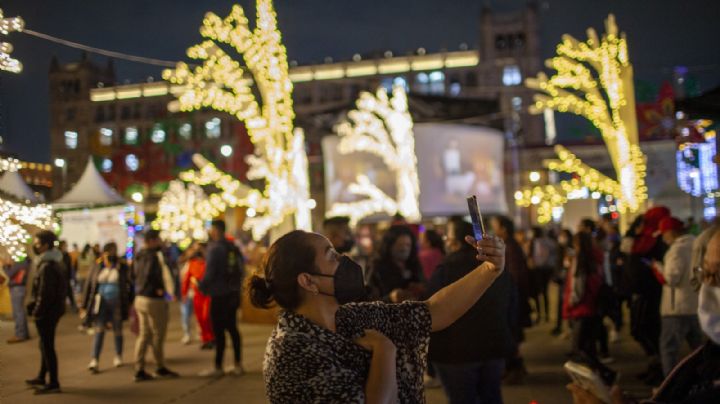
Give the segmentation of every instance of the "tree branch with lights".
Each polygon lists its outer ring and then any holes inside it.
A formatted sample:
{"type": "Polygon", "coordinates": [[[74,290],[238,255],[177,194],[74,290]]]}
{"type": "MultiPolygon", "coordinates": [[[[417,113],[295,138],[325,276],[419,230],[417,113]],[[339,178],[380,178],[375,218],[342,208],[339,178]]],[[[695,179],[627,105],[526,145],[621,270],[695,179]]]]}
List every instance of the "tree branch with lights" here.
{"type": "MultiPolygon", "coordinates": [[[[264,179],[265,187],[262,191],[252,190],[239,199],[231,189],[222,187],[219,194],[209,196],[210,200],[220,198],[228,207],[245,206],[258,213],[255,217],[248,217],[244,225],[257,240],[272,228],[281,224],[287,216],[294,215],[295,228],[310,230],[311,226],[310,211],[315,205],[309,194],[308,166],[303,130],[293,127],[292,83],[289,78],[286,51],[282,43],[273,6],[271,0],[258,0],[256,28],[251,31],[242,7],[235,5],[228,16],[223,19],[213,13],[206,14],[200,32],[206,40],[188,50],[188,57],[202,61],[202,65],[193,68],[180,62],[175,69],[163,71],[163,77],[173,83],[186,86],[178,99],[181,110],[186,111],[209,108],[229,113],[244,123],[255,147],[255,155],[248,158],[249,168],[248,179],[264,179]],[[241,56],[242,64],[230,56],[221,46],[230,47],[241,56]],[[257,99],[255,93],[259,94],[261,101],[257,99]]],[[[209,175],[222,176],[213,166],[195,174],[191,180],[200,185],[212,183],[209,175]]],[[[233,181],[225,181],[225,186],[236,185],[233,181]]]]}
{"type": "MultiPolygon", "coordinates": [[[[574,155],[562,147],[556,148],[559,159],[549,162],[548,169],[574,174],[580,179],[579,183],[591,190],[612,195],[618,202],[618,209],[621,213],[634,212],[640,209],[647,198],[647,188],[645,183],[646,159],[639,146],[636,118],[632,67],[630,63],[625,35],[619,33],[614,17],[610,15],[606,21],[606,34],[600,39],[593,28],[587,30],[588,39],[582,43],[567,34],[557,48],[557,56],[546,61],[546,67],[556,70],[556,74],[549,78],[544,73],[526,80],[527,87],[537,90],[534,104],[530,109],[531,113],[538,114],[547,109],[572,113],[588,119],[601,133],[618,179],[612,179],[584,164],[574,155]]],[[[553,196],[544,197],[538,187],[528,192],[521,192],[522,197],[516,199],[520,206],[538,205],[532,202],[553,200],[553,196]],[[526,199],[525,195],[535,195],[535,200],[526,199]]],[[[548,222],[551,217],[545,208],[539,218],[540,222],[548,222]]],[[[572,186],[562,184],[556,190],[575,190],[572,186]]]]}
{"type": "Polygon", "coordinates": [[[367,92],[362,92],[356,103],[357,109],[350,111],[347,120],[337,125],[335,129],[340,138],[339,151],[343,154],[366,152],[380,157],[390,170],[394,172],[397,191],[397,198],[390,197],[372,183],[362,174],[348,188],[352,194],[366,198],[359,201],[347,203],[335,203],[325,215],[330,216],[348,216],[354,224],[363,218],[382,211],[391,215],[398,213],[413,222],[420,219],[418,199],[420,194],[412,119],[408,110],[407,96],[402,86],[394,86],[391,98],[383,87],[378,89],[375,95],[367,92]]]}

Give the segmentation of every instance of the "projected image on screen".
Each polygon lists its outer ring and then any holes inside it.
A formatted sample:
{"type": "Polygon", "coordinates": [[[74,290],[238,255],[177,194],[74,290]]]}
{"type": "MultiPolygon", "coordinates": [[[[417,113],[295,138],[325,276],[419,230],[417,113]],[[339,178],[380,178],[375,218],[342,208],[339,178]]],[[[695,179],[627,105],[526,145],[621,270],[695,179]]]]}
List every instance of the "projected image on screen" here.
{"type": "Polygon", "coordinates": [[[420,208],[424,215],[430,216],[467,213],[466,198],[471,195],[476,195],[482,211],[488,213],[503,213],[507,211],[505,196],[503,168],[503,138],[501,132],[487,128],[448,124],[417,124],[415,128],[416,153],[418,157],[418,168],[421,187],[420,208]]]}
{"type": "MultiPolygon", "coordinates": [[[[498,130],[479,127],[449,124],[416,124],[414,128],[415,136],[415,150],[418,161],[418,171],[420,186],[420,210],[424,217],[467,214],[466,197],[476,194],[483,213],[504,213],[508,210],[505,198],[503,168],[503,136],[498,130]]],[[[348,186],[355,181],[358,175],[364,175],[391,198],[396,196],[395,177],[379,157],[366,153],[340,154],[337,149],[339,139],[335,136],[326,136],[322,143],[325,167],[326,203],[328,207],[337,202],[354,202],[365,198],[351,193],[348,186]]],[[[388,217],[385,215],[376,215],[366,219],[371,221],[388,217]]]]}

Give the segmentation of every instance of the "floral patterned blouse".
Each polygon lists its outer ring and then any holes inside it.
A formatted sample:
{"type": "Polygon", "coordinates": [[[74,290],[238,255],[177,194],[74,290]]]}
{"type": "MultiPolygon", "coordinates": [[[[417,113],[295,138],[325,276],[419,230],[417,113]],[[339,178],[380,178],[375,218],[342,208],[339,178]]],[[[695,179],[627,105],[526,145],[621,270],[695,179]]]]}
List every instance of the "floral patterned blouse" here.
{"type": "Polygon", "coordinates": [[[267,395],[271,403],[365,403],[364,393],[372,355],[353,341],[367,329],[377,330],[392,340],[397,349],[398,403],[425,403],[423,377],[431,328],[431,318],[428,306],[423,302],[406,302],[399,304],[388,304],[380,302],[354,303],[341,306],[336,313],[336,332],[332,332],[313,323],[302,316],[288,311],[282,313],[267,345],[263,367],[267,395]]]}

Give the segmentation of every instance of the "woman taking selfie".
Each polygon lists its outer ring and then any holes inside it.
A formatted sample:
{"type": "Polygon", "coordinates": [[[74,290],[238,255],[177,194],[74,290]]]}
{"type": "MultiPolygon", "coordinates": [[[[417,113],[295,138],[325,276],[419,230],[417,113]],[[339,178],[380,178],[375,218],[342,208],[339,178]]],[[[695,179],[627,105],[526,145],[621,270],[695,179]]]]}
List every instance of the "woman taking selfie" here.
{"type": "Polygon", "coordinates": [[[504,243],[490,236],[476,243],[471,238],[466,240],[478,248],[478,267],[458,281],[442,289],[425,301],[409,301],[399,304],[378,302],[354,303],[364,298],[365,292],[361,267],[349,258],[338,254],[327,239],[321,235],[297,230],[284,235],[270,247],[263,269],[264,277],[254,275],[250,281],[250,295],[254,305],[265,308],[275,302],[283,309],[276,327],[268,343],[264,365],[264,375],[268,397],[271,403],[409,403],[424,402],[423,377],[430,333],[444,329],[461,317],[483,294],[504,269],[504,243]]]}

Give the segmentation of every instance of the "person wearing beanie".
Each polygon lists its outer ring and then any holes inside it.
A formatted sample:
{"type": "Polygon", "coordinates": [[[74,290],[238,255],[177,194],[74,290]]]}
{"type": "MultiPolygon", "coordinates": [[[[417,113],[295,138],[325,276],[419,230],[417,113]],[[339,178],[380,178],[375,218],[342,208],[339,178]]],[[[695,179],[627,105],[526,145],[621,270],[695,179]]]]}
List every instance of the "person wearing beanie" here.
{"type": "Polygon", "coordinates": [[[663,372],[667,376],[680,360],[680,347],[685,340],[693,351],[702,344],[702,333],[697,316],[698,302],[698,292],[691,281],[692,276],[692,250],[695,237],[687,233],[684,223],[679,219],[672,217],[663,218],[659,225],[659,231],[663,240],[669,248],[662,262],[655,262],[653,268],[657,273],[657,278],[663,285],[661,305],[662,326],[660,342],[660,349],[663,372]]]}
{"type": "Polygon", "coordinates": [[[631,333],[634,339],[641,345],[649,359],[648,369],[637,376],[649,385],[655,385],[662,381],[663,373],[659,355],[659,343],[661,331],[661,325],[660,306],[663,287],[656,277],[652,267],[653,261],[661,262],[668,248],[658,233],[660,222],[670,216],[670,211],[667,207],[658,206],[648,210],[643,217],[642,229],[634,241],[628,264],[630,283],[630,289],[632,293],[631,308],[631,333]]]}

